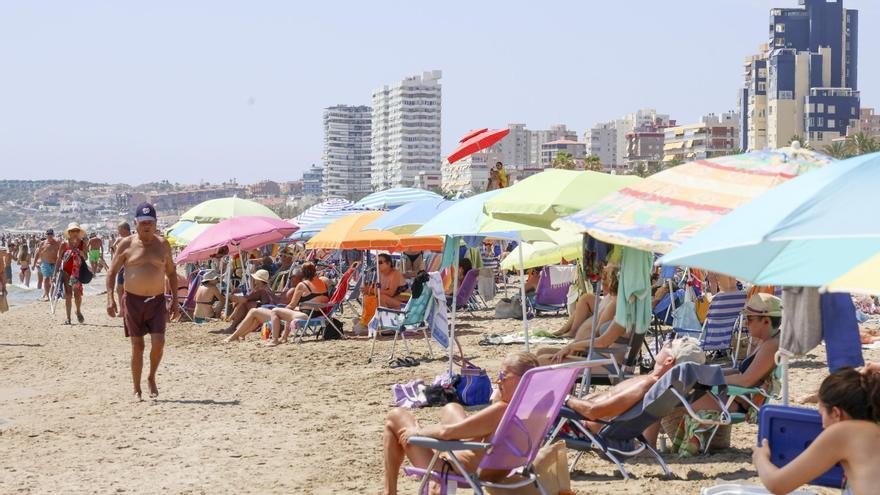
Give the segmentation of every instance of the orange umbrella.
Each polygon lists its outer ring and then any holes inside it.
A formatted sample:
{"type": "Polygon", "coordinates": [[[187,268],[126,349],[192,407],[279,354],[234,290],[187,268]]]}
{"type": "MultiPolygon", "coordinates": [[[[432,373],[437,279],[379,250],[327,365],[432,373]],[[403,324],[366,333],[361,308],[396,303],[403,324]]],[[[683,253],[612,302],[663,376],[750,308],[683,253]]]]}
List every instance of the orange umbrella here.
{"type": "Polygon", "coordinates": [[[406,235],[399,235],[385,230],[361,230],[386,213],[379,211],[368,211],[342,217],[329,225],[309,240],[306,245],[306,249],[359,249],[363,250],[374,249],[393,251],[414,250],[443,250],[443,237],[417,237],[406,235]]]}

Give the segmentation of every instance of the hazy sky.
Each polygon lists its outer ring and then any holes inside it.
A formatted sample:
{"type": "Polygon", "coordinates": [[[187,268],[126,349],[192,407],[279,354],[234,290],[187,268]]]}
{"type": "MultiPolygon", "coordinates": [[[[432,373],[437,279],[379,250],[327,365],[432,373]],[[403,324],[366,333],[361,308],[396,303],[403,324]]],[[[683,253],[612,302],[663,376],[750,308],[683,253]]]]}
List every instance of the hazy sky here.
{"type": "MultiPolygon", "coordinates": [[[[733,109],[742,79],[742,60],[766,40],[770,7],[797,7],[798,0],[631,0],[551,2],[525,1],[205,1],[78,1],[0,0],[0,179],[75,178],[86,180],[137,183],[164,179],[181,182],[235,178],[240,182],[296,179],[310,163],[321,161],[323,107],[339,104],[369,104],[374,88],[429,69],[443,70],[443,153],[448,155],[461,135],[473,127],[504,127],[509,122],[526,123],[533,130],[563,122],[581,133],[595,122],[615,118],[639,108],[653,107],[685,123],[703,114],[733,109]]],[[[880,0],[845,0],[846,7],[860,9],[860,84],[863,106],[880,105],[880,66],[869,61],[880,46],[880,0]]]]}

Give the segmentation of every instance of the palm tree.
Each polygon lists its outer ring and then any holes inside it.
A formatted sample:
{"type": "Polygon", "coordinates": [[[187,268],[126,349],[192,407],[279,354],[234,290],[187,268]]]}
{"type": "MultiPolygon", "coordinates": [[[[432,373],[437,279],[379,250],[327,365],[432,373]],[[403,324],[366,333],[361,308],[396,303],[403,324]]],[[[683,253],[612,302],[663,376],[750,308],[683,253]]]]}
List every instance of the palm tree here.
{"type": "Polygon", "coordinates": [[[652,162],[648,164],[646,172],[648,176],[653,175],[663,170],[664,168],[662,163],[660,162],[652,162]]]}
{"type": "Polygon", "coordinates": [[[644,163],[640,162],[634,166],[631,172],[632,175],[636,175],[643,178],[648,176],[648,171],[644,163]]]}
{"type": "Polygon", "coordinates": [[[594,171],[601,172],[604,167],[600,160],[599,156],[592,154],[585,158],[584,163],[584,169],[590,171],[594,171]]]}
{"type": "Polygon", "coordinates": [[[839,141],[835,141],[828,145],[823,148],[823,152],[827,155],[833,158],[838,159],[842,159],[850,157],[849,146],[845,143],[839,141]]]}
{"type": "Polygon", "coordinates": [[[563,151],[560,151],[554,158],[552,163],[552,167],[555,168],[569,170],[574,170],[576,163],[571,153],[563,151]]]}
{"type": "Polygon", "coordinates": [[[863,132],[859,132],[846,138],[846,144],[849,149],[850,156],[855,156],[880,151],[880,144],[872,137],[863,132]]]}

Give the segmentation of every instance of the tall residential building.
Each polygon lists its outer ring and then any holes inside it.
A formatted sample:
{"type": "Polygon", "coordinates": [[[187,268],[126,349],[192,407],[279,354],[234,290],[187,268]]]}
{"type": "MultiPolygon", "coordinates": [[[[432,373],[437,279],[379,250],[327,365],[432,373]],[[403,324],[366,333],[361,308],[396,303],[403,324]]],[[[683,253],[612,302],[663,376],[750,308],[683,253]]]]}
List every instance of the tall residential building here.
{"type": "Polygon", "coordinates": [[[302,191],[303,195],[317,196],[320,197],[323,191],[323,166],[312,164],[310,168],[304,171],[302,178],[302,191]]]}
{"type": "Polygon", "coordinates": [[[720,115],[709,113],[701,118],[700,123],[695,124],[674,126],[665,128],[664,133],[663,161],[668,163],[676,160],[685,161],[691,161],[733,154],[739,149],[739,137],[740,115],[735,112],[726,112],[720,115]]]}
{"type": "Polygon", "coordinates": [[[528,145],[528,161],[526,169],[532,169],[536,170],[542,168],[541,151],[544,144],[551,141],[564,140],[577,141],[577,135],[576,131],[570,130],[563,124],[557,124],[551,126],[549,130],[538,130],[528,131],[529,144],[528,145]]]}
{"type": "Polygon", "coordinates": [[[425,71],[421,76],[411,76],[393,84],[384,86],[373,92],[371,184],[374,191],[392,187],[410,187],[418,185],[425,187],[439,187],[441,162],[441,70],[425,71]]]}
{"type": "Polygon", "coordinates": [[[488,183],[490,163],[494,167],[496,154],[488,150],[483,150],[472,154],[451,164],[445,161],[442,167],[442,192],[454,195],[460,193],[468,196],[473,192],[480,192],[485,191],[488,183]]]}
{"type": "Polygon", "coordinates": [[[627,136],[636,130],[657,127],[661,128],[670,125],[669,115],[659,114],[653,109],[640,109],[635,112],[626,115],[621,118],[605,123],[598,123],[585,132],[584,139],[587,144],[587,154],[599,156],[601,162],[607,170],[627,170],[632,168],[632,164],[627,162],[629,145],[627,136]]]}
{"type": "Polygon", "coordinates": [[[745,84],[740,93],[742,142],[749,150],[786,146],[793,136],[802,136],[812,145],[819,148],[846,134],[848,128],[858,126],[860,103],[857,81],[858,44],[858,11],[843,8],[843,0],[800,0],[801,8],[777,8],[771,10],[769,29],[769,44],[762,46],[760,54],[748,58],[746,62],[745,84]]]}
{"type": "Polygon", "coordinates": [[[371,173],[371,137],[372,109],[368,106],[358,106],[338,105],[324,109],[323,119],[324,135],[322,196],[326,198],[335,197],[350,199],[357,199],[371,193],[370,177],[371,173]]]}
{"type": "Polygon", "coordinates": [[[529,162],[529,153],[530,135],[532,131],[526,129],[525,124],[508,124],[509,133],[490,149],[497,154],[497,161],[502,161],[507,168],[524,168],[529,162]]]}
{"type": "Polygon", "coordinates": [[[869,136],[876,138],[880,138],[880,114],[876,114],[874,108],[862,108],[860,112],[860,125],[858,130],[869,136]]]}
{"type": "Polygon", "coordinates": [[[586,147],[585,143],[567,139],[562,139],[545,143],[541,146],[541,164],[544,169],[551,168],[554,161],[559,153],[565,152],[571,155],[575,162],[576,168],[583,168],[583,162],[586,155],[586,147]]]}

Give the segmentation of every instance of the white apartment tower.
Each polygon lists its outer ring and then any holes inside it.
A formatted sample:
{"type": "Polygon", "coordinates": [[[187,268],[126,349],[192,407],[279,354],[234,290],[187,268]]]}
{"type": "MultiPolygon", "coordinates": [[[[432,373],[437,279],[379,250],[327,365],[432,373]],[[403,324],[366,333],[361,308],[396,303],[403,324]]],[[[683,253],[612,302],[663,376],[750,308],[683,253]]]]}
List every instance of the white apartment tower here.
{"type": "Polygon", "coordinates": [[[368,106],[358,106],[338,105],[324,109],[323,120],[324,133],[322,194],[324,198],[337,197],[349,199],[357,199],[371,192],[370,178],[371,174],[371,143],[372,109],[368,106]]]}
{"type": "Polygon", "coordinates": [[[439,187],[441,162],[441,70],[432,70],[377,89],[373,94],[371,183],[373,191],[393,187],[434,186],[439,187]]]}

